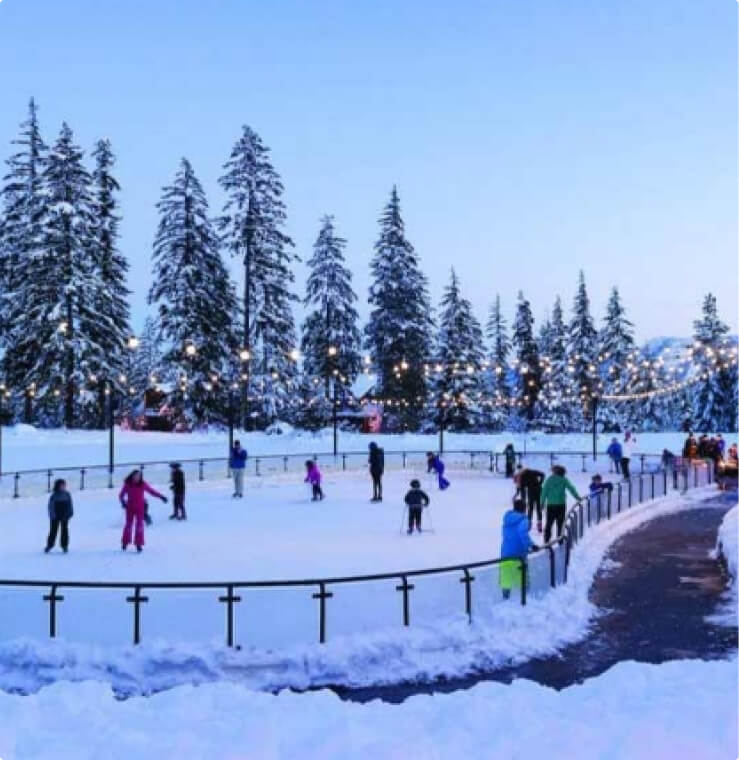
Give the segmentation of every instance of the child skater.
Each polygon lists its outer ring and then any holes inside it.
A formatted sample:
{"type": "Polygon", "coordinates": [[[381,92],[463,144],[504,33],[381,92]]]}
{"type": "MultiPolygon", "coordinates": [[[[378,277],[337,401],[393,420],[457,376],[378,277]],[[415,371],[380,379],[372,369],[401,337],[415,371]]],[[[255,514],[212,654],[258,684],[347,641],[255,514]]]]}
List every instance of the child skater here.
{"type": "Polygon", "coordinates": [[[179,463],[175,462],[170,464],[170,487],[173,493],[173,512],[168,519],[186,520],[186,516],[184,504],[185,492],[185,480],[184,473],[179,463]]]}
{"type": "Polygon", "coordinates": [[[324,500],[324,494],[321,487],[322,476],[319,468],[316,462],[312,460],[307,460],[305,463],[307,473],[304,482],[310,483],[312,487],[312,501],[324,500]]]}
{"type": "Polygon", "coordinates": [[[407,534],[411,535],[415,526],[417,532],[422,533],[421,524],[422,512],[423,508],[428,506],[430,502],[428,495],[422,490],[420,482],[416,479],[410,481],[410,488],[405,497],[405,502],[408,507],[409,517],[408,529],[407,534]]]}
{"type": "Polygon", "coordinates": [[[71,496],[67,489],[66,481],[62,479],[57,479],[54,484],[53,490],[48,503],[48,511],[50,523],[50,528],[44,552],[48,553],[55,545],[58,530],[61,526],[61,549],[67,554],[69,542],[68,523],[73,515],[73,504],[71,496]]]}

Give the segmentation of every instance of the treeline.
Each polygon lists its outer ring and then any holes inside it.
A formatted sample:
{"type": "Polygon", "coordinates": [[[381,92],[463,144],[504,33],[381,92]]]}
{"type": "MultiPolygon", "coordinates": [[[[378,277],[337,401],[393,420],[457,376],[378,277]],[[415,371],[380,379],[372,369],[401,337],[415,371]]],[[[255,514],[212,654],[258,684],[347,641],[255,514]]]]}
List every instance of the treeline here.
{"type": "Polygon", "coordinates": [[[426,275],[405,232],[398,193],[394,187],[379,221],[379,233],[371,263],[368,324],[360,326],[351,274],[345,263],[346,244],[330,215],[323,218],[308,262],[309,274],[302,300],[308,312],[299,332],[295,323],[294,243],[287,234],[282,182],[259,135],[245,126],[225,162],[219,182],[227,197],[223,208],[213,213],[191,163],[184,158],[157,205],[159,218],[152,251],[151,315],[139,337],[131,334],[126,260],[119,248],[118,183],[114,177],[115,157],[109,140],[99,140],[92,148],[89,165],[66,123],[51,145],[43,139],[33,99],[3,179],[0,224],[0,341],[4,416],[47,425],[104,426],[106,399],[117,398],[120,411],[152,384],[168,388],[170,404],[193,424],[223,420],[236,410],[250,426],[265,427],[279,419],[312,429],[328,423],[335,407],[346,407],[351,386],[362,371],[377,378],[369,397],[383,406],[387,429],[493,430],[534,428],[575,432],[589,426],[595,397],[601,399],[597,415],[605,428],[670,429],[736,429],[736,348],[718,314],[715,299],[709,293],[696,323],[690,365],[677,370],[659,354],[634,344],[633,328],[614,287],[601,323],[595,325],[582,272],[569,316],[557,297],[545,322],[536,327],[528,300],[520,293],[510,323],[496,295],[484,325],[477,319],[453,269],[438,310],[432,308],[426,275]],[[235,257],[243,267],[243,290],[232,281],[224,257],[235,257]]]}

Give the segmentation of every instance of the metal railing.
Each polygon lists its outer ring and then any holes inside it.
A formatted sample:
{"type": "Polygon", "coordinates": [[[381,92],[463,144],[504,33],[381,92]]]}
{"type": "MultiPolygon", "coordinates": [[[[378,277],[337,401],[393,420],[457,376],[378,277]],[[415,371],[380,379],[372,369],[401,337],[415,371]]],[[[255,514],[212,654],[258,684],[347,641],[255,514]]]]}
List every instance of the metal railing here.
{"type": "MultiPolygon", "coordinates": [[[[117,464],[112,468],[104,464],[17,470],[4,473],[0,479],[0,498],[19,497],[49,493],[56,478],[66,478],[71,489],[81,491],[97,488],[114,488],[134,468],[141,469],[149,482],[163,484],[169,479],[169,460],[131,461],[117,464]]],[[[328,453],[270,454],[247,457],[246,475],[253,477],[285,474],[300,471],[306,458],[314,458],[326,472],[357,470],[367,466],[367,451],[351,451],[336,454],[328,453]]],[[[548,468],[554,463],[567,464],[583,473],[608,463],[609,471],[613,473],[613,461],[603,452],[593,461],[591,452],[577,452],[528,451],[516,453],[516,462],[548,468]]],[[[505,456],[500,452],[464,449],[447,451],[443,454],[446,465],[499,473],[504,470],[505,456]]],[[[205,457],[179,460],[188,481],[224,480],[229,476],[228,459],[224,457],[205,457]]],[[[419,470],[426,467],[426,451],[414,450],[410,451],[385,451],[385,461],[388,468],[419,470]]],[[[634,463],[641,473],[659,468],[661,459],[658,455],[636,454],[634,463]]]]}
{"type": "Polygon", "coordinates": [[[391,625],[410,626],[412,621],[427,624],[462,612],[470,622],[478,614],[482,617],[496,604],[505,603],[501,568],[505,562],[519,563],[520,579],[515,585],[521,605],[525,605],[529,596],[539,596],[566,582],[571,553],[589,529],[636,505],[668,494],[673,489],[684,491],[713,483],[713,469],[702,462],[678,470],[645,472],[618,483],[610,491],[578,501],[567,513],[562,534],[525,560],[493,559],[440,567],[355,576],[286,580],[206,582],[112,582],[39,580],[0,580],[0,639],[41,634],[44,629],[52,639],[61,632],[67,637],[102,643],[110,637],[119,642],[121,631],[128,630],[135,645],[142,641],[142,610],[148,603],[147,617],[155,638],[164,620],[167,639],[173,641],[172,620],[176,620],[199,641],[218,638],[230,647],[238,646],[236,632],[241,629],[240,644],[273,648],[283,643],[325,642],[329,634],[364,633],[391,625]],[[218,605],[225,605],[225,624],[213,626],[217,616],[213,614],[218,605]],[[37,589],[45,589],[41,599],[48,604],[47,615],[39,614],[37,589]],[[103,630],[89,633],[92,625],[103,620],[103,630]],[[69,610],[60,626],[60,604],[69,610]],[[342,617],[342,607],[348,602],[348,610],[342,617]]]}

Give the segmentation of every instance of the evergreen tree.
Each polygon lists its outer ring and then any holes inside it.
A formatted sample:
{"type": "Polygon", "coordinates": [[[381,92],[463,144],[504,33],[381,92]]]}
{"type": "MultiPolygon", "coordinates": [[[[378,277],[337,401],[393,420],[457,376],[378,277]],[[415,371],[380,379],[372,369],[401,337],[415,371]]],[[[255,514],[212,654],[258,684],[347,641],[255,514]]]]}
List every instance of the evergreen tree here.
{"type": "Polygon", "coordinates": [[[292,264],[296,257],[291,251],[293,243],[283,230],[286,218],[282,181],[270,162],[269,150],[253,130],[244,125],[241,136],[234,146],[219,182],[227,194],[227,201],[219,226],[228,250],[244,262],[243,320],[242,345],[249,355],[245,368],[249,377],[245,386],[245,412],[247,425],[253,415],[248,411],[253,400],[257,403],[256,412],[265,424],[276,418],[287,405],[296,373],[295,364],[290,358],[297,344],[291,302],[298,299],[290,290],[294,279],[292,264]]]}
{"type": "Polygon", "coordinates": [[[582,429],[585,425],[585,419],[590,415],[591,400],[595,387],[597,344],[597,334],[590,312],[590,307],[585,282],[584,273],[580,270],[578,287],[574,301],[572,318],[569,324],[568,335],[568,359],[571,396],[581,398],[581,404],[572,406],[576,429],[582,429]]]}
{"type": "Polygon", "coordinates": [[[178,382],[173,397],[174,403],[199,423],[222,415],[225,401],[217,389],[224,376],[229,381],[237,354],[237,345],[233,331],[233,315],[236,309],[235,293],[227,270],[218,251],[218,241],[208,214],[208,205],[203,189],[188,161],[183,158],[173,184],[164,188],[158,206],[160,220],[153,250],[154,281],[149,294],[149,303],[157,306],[159,329],[164,341],[162,367],[167,379],[178,382]]]}
{"type": "Polygon", "coordinates": [[[136,350],[127,352],[126,383],[130,392],[140,397],[152,383],[151,377],[157,377],[161,374],[162,362],[161,340],[157,321],[149,315],[145,320],[143,328],[138,338],[138,344],[136,350]]]}
{"type": "MultiPolygon", "coordinates": [[[[606,315],[598,339],[599,346],[598,355],[599,382],[598,395],[621,395],[629,392],[630,384],[630,375],[628,366],[635,357],[635,347],[633,335],[633,324],[626,317],[618,289],[613,287],[607,304],[606,315]]],[[[619,403],[604,403],[599,409],[599,416],[605,423],[609,429],[619,429],[623,424],[623,406],[619,403]]]]}
{"type": "Polygon", "coordinates": [[[732,381],[731,368],[726,358],[726,351],[728,326],[719,319],[715,295],[709,293],[704,298],[701,318],[694,321],[694,339],[693,362],[697,365],[698,381],[694,384],[692,393],[693,421],[696,431],[726,431],[734,429],[736,422],[731,416],[737,390],[736,385],[732,381]]]}
{"type": "Polygon", "coordinates": [[[668,388],[670,381],[663,361],[658,354],[645,349],[640,354],[635,361],[636,367],[630,382],[629,394],[645,394],[626,403],[628,411],[628,423],[631,428],[647,432],[654,432],[670,428],[671,397],[669,393],[654,393],[668,388]]]}
{"type": "MultiPolygon", "coordinates": [[[[131,334],[129,322],[130,313],[128,299],[130,292],[126,286],[128,263],[118,249],[118,229],[119,223],[117,194],[120,188],[118,182],[110,173],[115,161],[109,140],[98,140],[92,155],[95,161],[95,166],[92,176],[92,189],[93,197],[92,210],[94,218],[92,234],[93,240],[92,263],[96,280],[95,307],[98,317],[95,340],[103,349],[102,363],[92,369],[98,377],[104,378],[118,386],[117,390],[124,391],[126,386],[119,379],[127,364],[127,342],[131,334]]],[[[105,405],[100,403],[102,411],[105,405]]]]}
{"type": "Polygon", "coordinates": [[[565,432],[571,429],[572,425],[571,417],[573,404],[570,396],[571,384],[567,359],[567,334],[561,301],[558,295],[553,308],[547,337],[548,353],[544,358],[544,367],[542,379],[542,387],[539,399],[540,405],[539,417],[546,429],[552,432],[565,432]]]}
{"type": "Polygon", "coordinates": [[[381,232],[371,264],[372,283],[369,294],[369,303],[373,307],[365,333],[366,345],[371,354],[378,377],[379,395],[390,402],[385,412],[385,420],[415,429],[419,425],[427,392],[423,366],[430,353],[431,310],[427,288],[427,279],[419,267],[417,256],[410,242],[406,239],[397,190],[393,187],[390,200],[380,219],[381,232]],[[394,421],[390,411],[398,411],[394,421]]]}
{"type": "MultiPolygon", "coordinates": [[[[6,348],[3,363],[4,372],[10,383],[18,383],[29,372],[33,355],[24,353],[14,346],[10,328],[26,313],[26,293],[24,287],[34,275],[34,258],[39,254],[41,243],[41,220],[45,203],[42,178],[47,152],[47,148],[41,136],[38,120],[38,109],[33,98],[29,102],[29,116],[21,125],[19,137],[12,144],[20,147],[7,161],[8,170],[1,190],[3,211],[0,217],[0,347],[6,348]]],[[[28,411],[25,420],[30,421],[28,411]]],[[[16,339],[21,335],[16,331],[16,339]]]]}
{"type": "Polygon", "coordinates": [[[98,405],[98,386],[92,373],[105,362],[105,349],[99,342],[99,317],[95,309],[98,288],[92,254],[95,239],[90,188],[91,179],[82,162],[83,152],[74,142],[70,128],[64,123],[60,135],[46,159],[42,180],[46,200],[39,223],[39,248],[33,252],[31,262],[33,274],[21,285],[23,312],[16,315],[10,332],[9,363],[17,372],[10,382],[16,387],[32,388],[38,404],[48,407],[56,406],[59,397],[64,397],[64,424],[73,428],[79,410],[86,421],[98,405]]]}
{"type": "Polygon", "coordinates": [[[463,431],[475,426],[479,419],[482,363],[484,359],[482,329],[472,310],[470,302],[461,295],[457,275],[452,268],[450,281],[444,292],[441,302],[437,357],[441,368],[434,376],[433,389],[436,405],[440,410],[444,426],[450,430],[463,431]]]}
{"type": "Polygon", "coordinates": [[[310,272],[306,286],[305,306],[312,307],[304,322],[301,348],[303,356],[303,368],[305,373],[322,379],[321,386],[327,399],[331,396],[329,379],[333,376],[346,377],[349,383],[353,382],[361,368],[361,338],[357,323],[358,317],[354,304],[357,299],[352,287],[352,274],[344,264],[344,249],[347,242],[336,234],[332,216],[325,216],[313,249],[313,255],[308,261],[310,272]]]}
{"type": "Polygon", "coordinates": [[[502,312],[500,296],[496,295],[495,301],[490,308],[486,329],[486,334],[490,351],[490,371],[486,377],[485,390],[487,398],[485,406],[486,410],[485,419],[486,426],[494,430],[503,430],[507,423],[509,415],[510,388],[508,382],[508,376],[510,368],[508,359],[511,349],[511,345],[507,328],[507,322],[502,312]]]}
{"type": "Polygon", "coordinates": [[[523,293],[519,290],[516,315],[513,327],[513,335],[512,344],[516,351],[517,362],[516,371],[517,378],[516,403],[519,411],[518,415],[523,425],[530,425],[534,419],[536,405],[541,385],[541,374],[537,344],[534,334],[534,320],[529,302],[524,297],[523,293]]]}

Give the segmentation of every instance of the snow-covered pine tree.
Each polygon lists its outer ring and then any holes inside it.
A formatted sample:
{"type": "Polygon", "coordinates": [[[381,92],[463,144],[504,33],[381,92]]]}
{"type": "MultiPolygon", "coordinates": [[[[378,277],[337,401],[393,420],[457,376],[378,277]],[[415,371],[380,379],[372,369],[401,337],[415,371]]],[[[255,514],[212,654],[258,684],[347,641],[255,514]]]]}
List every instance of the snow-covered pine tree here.
{"type": "Polygon", "coordinates": [[[523,292],[519,291],[515,320],[513,326],[512,344],[516,352],[517,363],[516,368],[517,385],[516,392],[516,404],[518,411],[517,415],[522,425],[530,425],[534,419],[536,406],[541,386],[541,373],[537,343],[534,333],[534,320],[529,301],[525,299],[523,292]]]}
{"type": "Polygon", "coordinates": [[[369,303],[373,307],[365,331],[365,341],[378,377],[378,395],[389,402],[384,411],[385,419],[391,427],[416,429],[422,420],[423,408],[427,395],[424,368],[430,353],[432,323],[426,276],[420,269],[416,253],[405,235],[397,188],[393,187],[390,199],[380,219],[381,232],[371,264],[372,283],[369,292],[369,303]]]}
{"type": "Polygon", "coordinates": [[[484,360],[482,328],[473,313],[471,303],[461,295],[457,274],[452,267],[450,281],[444,291],[440,307],[439,328],[436,357],[441,369],[433,373],[432,389],[435,406],[440,410],[445,428],[454,431],[463,431],[475,427],[480,420],[482,380],[481,375],[482,364],[484,360]]]}
{"type": "MultiPolygon", "coordinates": [[[[130,312],[128,299],[130,292],[126,286],[128,263],[118,248],[118,229],[119,223],[117,194],[120,188],[118,183],[111,173],[115,161],[109,140],[100,139],[96,144],[92,155],[95,161],[95,167],[92,174],[92,212],[94,217],[92,233],[93,240],[92,263],[96,284],[94,308],[97,314],[94,339],[103,349],[102,363],[98,366],[91,366],[91,370],[101,381],[100,388],[105,380],[112,384],[118,393],[125,392],[126,384],[120,377],[125,371],[127,360],[127,342],[131,335],[129,320],[130,312]]],[[[104,396],[101,396],[100,406],[104,426],[104,396]]]]}
{"type": "Polygon", "coordinates": [[[490,308],[486,328],[486,336],[488,340],[489,354],[489,370],[484,377],[484,392],[486,397],[484,404],[484,423],[486,427],[496,431],[505,429],[509,416],[510,388],[508,382],[509,365],[508,360],[511,349],[511,344],[508,334],[507,323],[502,311],[500,297],[498,293],[490,308]]]}
{"type": "Polygon", "coordinates": [[[173,183],[163,189],[161,199],[157,205],[160,219],[153,249],[154,281],[149,294],[149,303],[156,305],[160,333],[164,342],[161,365],[166,379],[176,384],[173,402],[197,423],[222,417],[227,400],[225,391],[220,388],[229,382],[238,358],[238,346],[234,334],[233,315],[236,309],[234,289],[218,249],[218,240],[208,215],[208,205],[204,191],[189,162],[183,157],[173,183]]]}
{"type": "MultiPolygon", "coordinates": [[[[307,375],[321,378],[320,390],[311,383],[314,392],[322,390],[326,399],[330,398],[330,378],[334,376],[345,377],[347,384],[353,382],[361,368],[361,336],[357,325],[358,317],[354,304],[357,299],[352,287],[352,273],[344,264],[345,240],[336,234],[332,216],[325,216],[322,220],[320,231],[313,247],[313,254],[307,262],[310,270],[306,286],[305,305],[312,309],[307,315],[303,324],[301,348],[303,359],[303,370],[307,375]]],[[[313,405],[313,410],[324,409],[326,405],[313,405]]]]}
{"type": "Polygon", "coordinates": [[[709,293],[704,298],[701,318],[694,321],[694,339],[693,362],[697,365],[698,381],[694,384],[692,392],[693,424],[695,430],[708,432],[727,431],[735,427],[736,421],[730,418],[735,402],[737,390],[726,355],[728,326],[719,319],[715,295],[709,293]]]}
{"type": "Polygon", "coordinates": [[[249,356],[244,368],[249,376],[244,389],[245,424],[250,427],[254,414],[263,425],[271,422],[286,408],[296,376],[296,366],[291,357],[297,342],[291,303],[299,299],[290,291],[294,278],[291,265],[298,258],[290,251],[294,243],[284,231],[286,216],[282,181],[270,161],[269,150],[251,128],[244,126],[241,136],[234,146],[219,181],[228,198],[219,225],[225,245],[232,256],[240,258],[244,265],[244,285],[242,311],[244,322],[240,343],[249,356]]]}
{"type": "Polygon", "coordinates": [[[128,390],[136,396],[140,398],[152,383],[151,377],[158,378],[161,373],[162,358],[161,341],[157,320],[148,315],[144,323],[143,328],[138,338],[138,345],[135,351],[130,351],[126,354],[127,358],[126,374],[128,390]]]}
{"type": "Polygon", "coordinates": [[[11,381],[15,387],[32,388],[36,403],[42,411],[55,416],[60,398],[64,398],[63,419],[66,427],[73,427],[78,419],[90,420],[97,406],[97,382],[91,374],[104,360],[104,348],[98,342],[98,316],[95,310],[96,281],[92,259],[94,219],[92,214],[91,177],[82,164],[83,152],[74,142],[72,131],[65,122],[46,160],[42,178],[45,203],[39,226],[40,245],[32,254],[31,264],[33,275],[24,282],[22,289],[24,311],[16,317],[12,326],[10,346],[11,364],[21,370],[11,381]]]}
{"type": "MultiPolygon", "coordinates": [[[[608,301],[603,325],[598,337],[598,347],[599,395],[620,395],[629,392],[629,383],[630,373],[626,367],[634,357],[635,349],[633,334],[633,324],[627,319],[617,286],[613,287],[608,301]]],[[[627,412],[623,403],[603,403],[599,408],[599,418],[603,420],[608,429],[617,429],[623,426],[627,412]]]]}
{"type": "Polygon", "coordinates": [[[629,394],[650,394],[645,397],[619,403],[618,407],[627,407],[627,424],[632,429],[648,432],[662,431],[670,428],[671,402],[671,394],[653,393],[669,386],[670,380],[663,361],[658,353],[643,349],[633,363],[636,365],[629,384],[629,394]]]}
{"type": "Polygon", "coordinates": [[[576,429],[583,429],[591,412],[591,400],[595,387],[597,372],[597,334],[590,311],[589,299],[587,293],[584,274],[582,269],[579,274],[579,282],[573,305],[573,315],[569,324],[567,349],[568,371],[570,379],[570,395],[581,398],[581,404],[572,404],[573,421],[576,429]]]}
{"type": "Polygon", "coordinates": [[[10,382],[16,384],[27,373],[33,354],[23,354],[13,347],[9,329],[25,311],[24,285],[29,282],[34,258],[41,244],[41,223],[45,202],[42,179],[47,148],[41,136],[36,103],[32,97],[29,103],[28,119],[21,124],[19,137],[11,143],[20,147],[7,161],[8,170],[0,190],[3,208],[0,224],[0,345],[6,349],[3,365],[4,373],[10,382]]]}
{"type": "Polygon", "coordinates": [[[538,416],[545,429],[552,432],[565,432],[571,429],[571,416],[573,404],[570,396],[570,383],[567,360],[567,334],[560,297],[557,295],[549,324],[548,337],[548,352],[542,359],[544,366],[542,377],[542,386],[539,398],[540,407],[538,416]]]}

